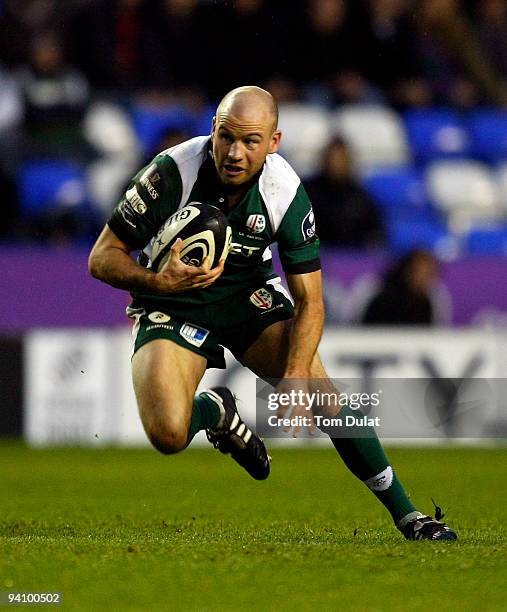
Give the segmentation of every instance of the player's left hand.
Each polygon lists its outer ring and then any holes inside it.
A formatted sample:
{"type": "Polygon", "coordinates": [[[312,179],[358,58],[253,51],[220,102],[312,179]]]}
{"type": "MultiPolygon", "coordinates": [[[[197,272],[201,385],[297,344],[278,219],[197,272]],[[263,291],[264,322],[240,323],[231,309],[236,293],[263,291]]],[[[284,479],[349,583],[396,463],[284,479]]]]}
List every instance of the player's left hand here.
{"type": "Polygon", "coordinates": [[[209,256],[205,258],[201,265],[197,267],[184,264],[180,259],[181,251],[183,247],[183,242],[179,237],[170,250],[170,255],[166,263],[157,274],[159,293],[177,293],[191,289],[199,289],[207,287],[217,280],[224,270],[224,260],[221,260],[214,268],[210,269],[210,260],[209,256]]]}

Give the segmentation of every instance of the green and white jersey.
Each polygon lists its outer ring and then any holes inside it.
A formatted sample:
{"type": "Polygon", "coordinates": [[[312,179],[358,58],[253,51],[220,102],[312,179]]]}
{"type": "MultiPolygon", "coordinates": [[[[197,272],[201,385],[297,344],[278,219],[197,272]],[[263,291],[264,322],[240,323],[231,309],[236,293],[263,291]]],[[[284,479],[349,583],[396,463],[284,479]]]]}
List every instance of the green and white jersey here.
{"type": "Polygon", "coordinates": [[[269,154],[263,168],[239,204],[231,210],[227,210],[227,194],[217,175],[212,157],[209,137],[197,137],[162,152],[133,178],[124,196],[113,212],[108,225],[119,238],[134,249],[143,249],[140,261],[149,267],[152,241],[169,216],[192,201],[211,204],[221,209],[226,215],[232,230],[232,247],[222,275],[209,287],[166,296],[139,294],[133,294],[135,304],[151,303],[204,305],[230,299],[236,294],[276,276],[272,269],[270,245],[277,242],[279,254],[284,270],[292,275],[320,270],[319,241],[315,232],[314,216],[308,197],[298,176],[286,161],[277,154],[269,154]]]}

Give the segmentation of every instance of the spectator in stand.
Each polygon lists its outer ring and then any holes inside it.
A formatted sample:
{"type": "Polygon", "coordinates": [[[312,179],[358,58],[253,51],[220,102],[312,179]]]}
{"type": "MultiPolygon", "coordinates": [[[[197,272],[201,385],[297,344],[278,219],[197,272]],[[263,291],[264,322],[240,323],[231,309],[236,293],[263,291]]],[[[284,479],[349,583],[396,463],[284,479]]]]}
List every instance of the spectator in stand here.
{"type": "Polygon", "coordinates": [[[59,28],[64,22],[71,3],[66,0],[1,0],[0,5],[0,56],[5,65],[11,68],[18,66],[27,62],[29,54],[29,47],[28,43],[35,35],[53,28],[57,23],[59,28]]]}
{"type": "Polygon", "coordinates": [[[14,238],[16,225],[18,214],[18,204],[15,186],[13,178],[4,172],[0,165],[0,191],[2,194],[2,221],[0,224],[0,241],[11,240],[14,238]]]}
{"type": "Polygon", "coordinates": [[[215,55],[207,52],[211,47],[211,34],[209,30],[212,20],[210,14],[212,8],[200,7],[198,0],[160,0],[160,25],[162,29],[162,45],[163,59],[160,63],[166,71],[166,83],[187,106],[199,105],[205,97],[203,86],[215,61],[215,55]]]}
{"type": "Polygon", "coordinates": [[[413,0],[367,0],[367,12],[361,20],[362,26],[355,46],[356,58],[365,77],[383,92],[390,103],[398,107],[428,105],[431,101],[431,91],[428,82],[423,78],[414,42],[416,29],[413,17],[413,0]]]}
{"type": "Polygon", "coordinates": [[[356,36],[357,26],[353,5],[343,0],[306,0],[303,12],[297,20],[290,46],[292,59],[291,66],[291,76],[297,83],[300,90],[304,91],[307,100],[331,106],[342,103],[368,101],[379,98],[379,92],[373,92],[359,71],[356,36]]]}
{"type": "MultiPolygon", "coordinates": [[[[52,32],[39,33],[31,42],[29,62],[20,69],[17,76],[24,107],[24,158],[61,158],[82,164],[88,163],[97,153],[84,137],[83,120],[88,109],[90,100],[89,86],[85,78],[75,69],[66,63],[62,43],[58,36],[52,32]]],[[[86,197],[85,189],[79,184],[69,181],[68,185],[60,190],[54,201],[38,214],[25,219],[18,219],[14,225],[16,236],[54,244],[70,244],[78,240],[91,240],[98,226],[95,212],[86,197]]]]}
{"type": "Polygon", "coordinates": [[[507,106],[507,88],[497,74],[481,46],[478,35],[468,20],[459,0],[423,0],[417,6],[416,20],[419,30],[417,37],[418,52],[424,74],[430,82],[435,95],[435,103],[448,105],[467,110],[481,103],[491,103],[501,106],[507,106]]]}
{"type": "Polygon", "coordinates": [[[415,249],[397,261],[387,273],[380,291],[372,298],[366,308],[362,322],[367,325],[424,325],[429,326],[435,323],[435,315],[432,301],[431,292],[438,275],[438,263],[432,254],[426,251],[415,249]]]}
{"type": "Polygon", "coordinates": [[[163,16],[157,3],[152,0],[97,0],[96,2],[75,6],[67,27],[67,43],[72,61],[87,77],[94,88],[105,91],[134,93],[147,88],[163,88],[168,86],[169,80],[167,69],[168,58],[164,54],[163,35],[163,16]]]}
{"type": "Polygon", "coordinates": [[[19,165],[21,154],[21,146],[19,130],[20,124],[22,123],[24,111],[21,93],[17,82],[10,72],[6,70],[0,64],[0,168],[6,175],[14,175],[19,165]]]}
{"type": "MultiPolygon", "coordinates": [[[[270,3],[266,0],[235,0],[226,2],[220,7],[214,3],[209,5],[206,19],[209,36],[207,44],[202,46],[204,52],[200,54],[199,61],[207,60],[206,53],[211,54],[205,81],[211,100],[218,100],[225,91],[247,82],[255,84],[267,83],[273,76],[280,77],[292,72],[291,66],[297,61],[292,55],[290,42],[294,35],[294,22],[298,14],[297,7],[284,7],[277,1],[270,3]]],[[[308,50],[307,42],[303,40],[300,43],[308,50]]]]}
{"type": "Polygon", "coordinates": [[[61,42],[54,34],[46,33],[38,36],[32,41],[29,64],[19,70],[18,79],[25,109],[25,118],[24,129],[30,156],[34,155],[85,157],[90,153],[82,134],[81,123],[91,97],[87,81],[77,70],[66,65],[61,42]]]}
{"type": "Polygon", "coordinates": [[[2,222],[0,226],[0,238],[12,236],[15,221],[17,214],[17,200],[14,185],[15,175],[19,167],[22,151],[21,139],[19,132],[19,126],[23,117],[23,107],[20,93],[16,82],[9,72],[0,67],[0,192],[3,200],[2,213],[2,222]]]}
{"type": "MultiPolygon", "coordinates": [[[[148,152],[143,163],[145,166],[149,164],[155,156],[161,152],[173,147],[191,138],[191,136],[184,128],[168,128],[162,132],[153,150],[148,152]]],[[[127,184],[124,188],[128,188],[127,184]]]]}
{"type": "Polygon", "coordinates": [[[507,3],[503,0],[481,0],[476,3],[473,13],[475,28],[478,33],[479,40],[483,51],[494,69],[504,82],[507,78],[507,3]]]}
{"type": "Polygon", "coordinates": [[[384,227],[374,202],[359,183],[354,173],[350,151],[345,141],[338,137],[334,137],[324,150],[321,166],[321,172],[314,178],[306,182],[306,188],[313,206],[318,234],[321,241],[324,245],[344,248],[377,248],[384,244],[384,227]]]}

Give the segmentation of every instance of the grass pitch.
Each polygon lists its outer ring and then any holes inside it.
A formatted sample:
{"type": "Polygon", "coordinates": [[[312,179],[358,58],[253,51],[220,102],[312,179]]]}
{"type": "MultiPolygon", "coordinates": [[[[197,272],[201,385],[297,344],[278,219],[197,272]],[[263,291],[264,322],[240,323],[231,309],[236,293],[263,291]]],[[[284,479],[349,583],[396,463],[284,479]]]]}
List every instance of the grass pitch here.
{"type": "Polygon", "coordinates": [[[0,591],[62,592],[64,610],[359,610],[507,610],[506,586],[507,453],[505,449],[391,449],[389,456],[416,504],[424,511],[432,511],[431,496],[440,504],[461,539],[456,543],[406,542],[392,526],[389,516],[377,500],[350,475],[332,449],[291,450],[274,448],[271,478],[261,484],[252,480],[229,458],[212,451],[190,449],[178,456],[164,457],[151,450],[91,450],[80,449],[30,450],[18,444],[0,444],[0,591]]]}

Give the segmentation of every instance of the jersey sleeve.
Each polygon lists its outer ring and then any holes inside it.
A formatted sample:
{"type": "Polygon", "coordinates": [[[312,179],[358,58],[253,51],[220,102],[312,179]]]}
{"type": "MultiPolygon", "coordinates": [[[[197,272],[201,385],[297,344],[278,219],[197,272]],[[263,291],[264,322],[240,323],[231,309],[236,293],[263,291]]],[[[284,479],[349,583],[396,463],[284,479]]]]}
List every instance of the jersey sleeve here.
{"type": "Polygon", "coordinates": [[[280,259],[285,272],[291,274],[300,274],[312,272],[320,269],[320,243],[316,234],[314,214],[307,194],[302,184],[300,184],[295,196],[283,218],[276,234],[280,259]]]}
{"type": "Polygon", "coordinates": [[[165,220],[178,209],[182,193],[182,181],[177,165],[170,156],[162,154],[154,158],[154,160],[133,177],[125,193],[113,212],[107,224],[116,235],[133,249],[142,248],[151,240],[165,220]]]}

